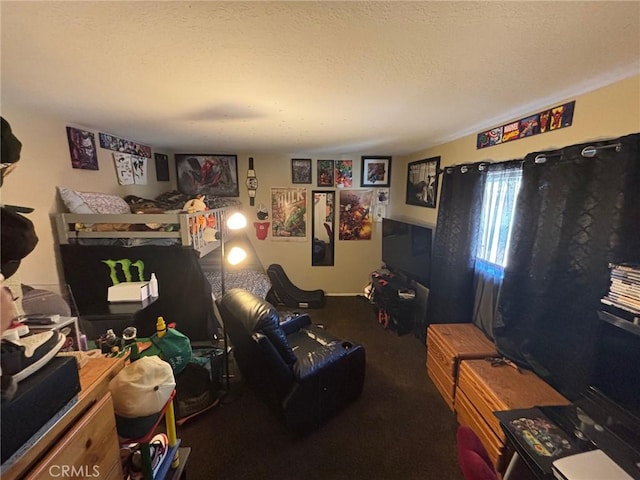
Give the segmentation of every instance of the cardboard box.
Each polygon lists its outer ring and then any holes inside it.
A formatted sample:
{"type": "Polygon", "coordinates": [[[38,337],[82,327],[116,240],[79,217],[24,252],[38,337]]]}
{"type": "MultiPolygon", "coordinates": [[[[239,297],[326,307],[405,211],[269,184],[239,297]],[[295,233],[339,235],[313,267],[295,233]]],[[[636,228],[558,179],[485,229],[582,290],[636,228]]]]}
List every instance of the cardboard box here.
{"type": "Polygon", "coordinates": [[[108,302],[141,302],[150,296],[149,282],[145,281],[146,282],[123,282],[108,288],[108,302]]]}

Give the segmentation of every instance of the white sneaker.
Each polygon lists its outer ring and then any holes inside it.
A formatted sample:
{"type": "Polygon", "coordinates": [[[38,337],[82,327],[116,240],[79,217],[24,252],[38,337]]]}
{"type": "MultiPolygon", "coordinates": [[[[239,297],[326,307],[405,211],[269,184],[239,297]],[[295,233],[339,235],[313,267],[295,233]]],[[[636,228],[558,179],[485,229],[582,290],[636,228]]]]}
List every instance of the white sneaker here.
{"type": "Polygon", "coordinates": [[[21,337],[27,335],[30,331],[28,326],[24,324],[16,322],[13,322],[2,334],[2,339],[11,340],[17,340],[21,337]]]}
{"type": "Polygon", "coordinates": [[[3,375],[11,375],[16,382],[20,382],[32,374],[36,372],[50,361],[58,352],[65,343],[66,337],[59,332],[55,331],[48,331],[22,337],[16,340],[9,340],[3,339],[1,345],[0,361],[3,375]]]}

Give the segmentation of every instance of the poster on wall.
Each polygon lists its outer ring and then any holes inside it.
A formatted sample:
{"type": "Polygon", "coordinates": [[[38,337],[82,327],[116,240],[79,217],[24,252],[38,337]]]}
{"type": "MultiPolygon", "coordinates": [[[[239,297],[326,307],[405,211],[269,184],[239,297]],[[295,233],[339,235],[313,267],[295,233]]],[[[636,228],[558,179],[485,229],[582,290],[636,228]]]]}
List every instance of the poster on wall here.
{"type": "Polygon", "coordinates": [[[353,185],[353,179],[352,181],[353,171],[352,160],[336,160],[334,168],[334,174],[335,186],[338,188],[351,188],[353,185]]]}
{"type": "Polygon", "coordinates": [[[510,123],[482,132],[477,135],[477,149],[480,149],[507,142],[571,126],[575,107],[575,100],[565,104],[554,107],[510,123]]]}
{"type": "Polygon", "coordinates": [[[390,186],[391,156],[363,156],[361,159],[361,186],[373,186],[386,187],[390,186]]]}
{"type": "Polygon", "coordinates": [[[438,173],[440,166],[440,158],[439,156],[408,163],[406,195],[406,204],[434,208],[436,207],[436,203],[438,184],[438,173]]]}
{"type": "Polygon", "coordinates": [[[131,160],[130,155],[126,154],[122,154],[114,153],[113,155],[117,178],[120,185],[133,185],[134,181],[133,168],[131,160]]]}
{"type": "Polygon", "coordinates": [[[72,168],[92,170],[99,170],[98,161],[95,143],[94,133],[76,128],[72,127],[66,127],[71,159],[72,168]]]}
{"type": "Polygon", "coordinates": [[[292,187],[286,188],[271,188],[271,203],[272,211],[271,234],[272,240],[293,241],[307,241],[306,217],[307,209],[307,192],[306,188],[292,187]]]}
{"type": "Polygon", "coordinates": [[[201,194],[207,196],[234,197],[239,196],[237,155],[199,154],[175,154],[177,182],[178,190],[182,193],[193,195],[201,194]]]}
{"type": "Polygon", "coordinates": [[[151,158],[151,147],[144,145],[125,139],[104,133],[99,133],[100,147],[121,153],[133,154],[147,158],[151,158]]]}
{"type": "Polygon", "coordinates": [[[168,160],[168,155],[159,153],[155,153],[154,155],[156,171],[156,181],[168,181],[170,180],[168,160]]]}
{"type": "Polygon", "coordinates": [[[372,236],[372,208],[374,189],[350,189],[339,191],[339,240],[370,240],[372,236]]]}
{"type": "Polygon", "coordinates": [[[317,187],[334,187],[334,160],[317,160],[317,187]]]}
{"type": "Polygon", "coordinates": [[[115,153],[113,155],[118,181],[120,185],[130,185],[134,184],[139,185],[147,185],[147,158],[135,155],[115,153]]]}
{"type": "Polygon", "coordinates": [[[387,216],[387,207],[389,203],[390,192],[388,188],[378,188],[375,192],[373,210],[373,221],[377,223],[382,222],[382,219],[387,216]]]}

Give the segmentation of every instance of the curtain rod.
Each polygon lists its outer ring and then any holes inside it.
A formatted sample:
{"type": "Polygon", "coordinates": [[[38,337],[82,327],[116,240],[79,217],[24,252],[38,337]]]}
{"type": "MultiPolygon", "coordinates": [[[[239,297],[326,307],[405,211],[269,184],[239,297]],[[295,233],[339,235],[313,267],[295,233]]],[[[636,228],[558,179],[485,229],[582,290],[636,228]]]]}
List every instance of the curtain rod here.
{"type": "MultiPolygon", "coordinates": [[[[622,149],[622,143],[619,142],[610,144],[598,146],[587,146],[582,149],[581,154],[583,157],[590,158],[595,156],[599,150],[614,148],[616,152],[620,152],[622,149]]],[[[445,167],[437,171],[437,176],[460,166],[462,173],[466,173],[468,169],[477,165],[480,171],[484,170],[487,166],[494,162],[482,161],[470,164],[454,165],[445,167]]],[[[557,157],[562,155],[562,151],[555,153],[551,153],[547,154],[543,153],[539,154],[533,159],[536,164],[541,164],[546,162],[548,158],[557,157]]],[[[524,160],[508,160],[503,162],[495,162],[498,163],[522,161],[524,160]]]]}
{"type": "MultiPolygon", "coordinates": [[[[597,153],[598,149],[599,150],[614,148],[616,152],[620,152],[622,149],[622,144],[618,142],[613,144],[604,145],[596,147],[594,146],[587,146],[582,149],[581,154],[583,157],[590,158],[594,157],[597,153]]],[[[556,153],[548,154],[539,154],[533,159],[536,164],[546,163],[547,158],[560,156],[563,154],[560,152],[556,153]]]]}
{"type": "Polygon", "coordinates": [[[522,159],[514,159],[497,162],[491,162],[486,160],[468,164],[460,164],[452,165],[439,169],[437,172],[438,175],[445,173],[451,173],[454,169],[459,167],[462,173],[466,173],[468,170],[477,166],[478,170],[481,171],[485,170],[489,165],[493,164],[497,164],[515,162],[522,162],[522,159]]]}

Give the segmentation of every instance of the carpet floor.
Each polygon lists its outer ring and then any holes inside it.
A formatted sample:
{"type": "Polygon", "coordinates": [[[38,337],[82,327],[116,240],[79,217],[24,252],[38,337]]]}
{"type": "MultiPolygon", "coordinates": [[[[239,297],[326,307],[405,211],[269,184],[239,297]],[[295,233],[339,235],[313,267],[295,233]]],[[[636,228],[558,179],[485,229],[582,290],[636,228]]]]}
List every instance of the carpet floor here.
{"type": "Polygon", "coordinates": [[[367,360],[366,377],[362,396],[319,429],[302,438],[291,436],[271,412],[242,381],[240,374],[231,363],[231,394],[221,404],[178,427],[178,435],[184,445],[193,449],[187,465],[188,478],[197,480],[204,479],[238,480],[403,479],[463,480],[456,461],[455,434],[457,423],[454,413],[450,411],[427,375],[425,368],[425,348],[422,341],[411,334],[399,336],[379,325],[371,306],[364,297],[328,297],[324,309],[308,310],[314,323],[322,323],[331,334],[365,345],[367,360]]]}

